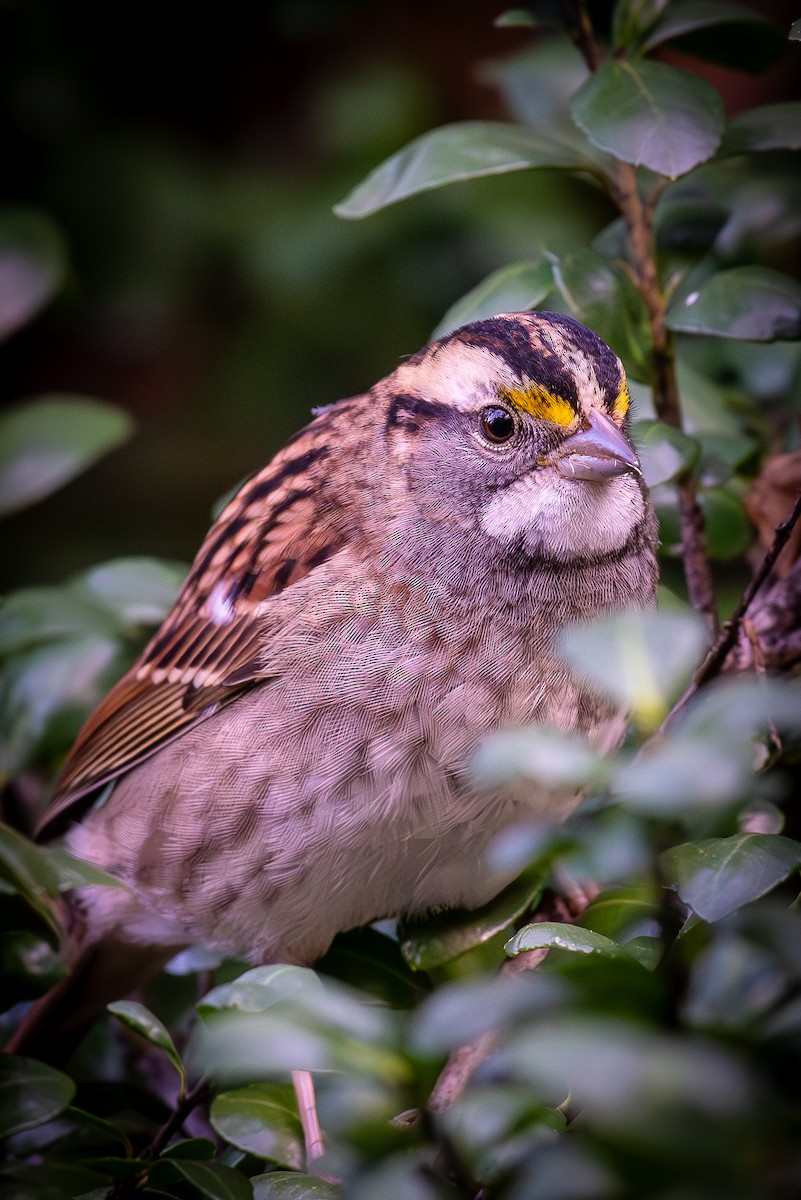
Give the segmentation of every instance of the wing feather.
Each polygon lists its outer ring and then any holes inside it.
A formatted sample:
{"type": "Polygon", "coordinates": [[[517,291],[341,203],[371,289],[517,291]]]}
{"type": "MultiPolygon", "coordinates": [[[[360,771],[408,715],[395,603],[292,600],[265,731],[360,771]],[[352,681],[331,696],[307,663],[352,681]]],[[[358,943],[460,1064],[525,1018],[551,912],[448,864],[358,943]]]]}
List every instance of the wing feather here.
{"type": "Polygon", "coordinates": [[[37,833],[50,837],[89,808],[97,791],[233,700],[244,690],[271,677],[264,644],[269,600],[324,564],[350,540],[351,531],[341,499],[334,502],[325,468],[333,410],[326,411],[237,493],[210,530],[170,615],[128,673],[118,682],[84,726],[65,763],[53,800],[37,833]]]}

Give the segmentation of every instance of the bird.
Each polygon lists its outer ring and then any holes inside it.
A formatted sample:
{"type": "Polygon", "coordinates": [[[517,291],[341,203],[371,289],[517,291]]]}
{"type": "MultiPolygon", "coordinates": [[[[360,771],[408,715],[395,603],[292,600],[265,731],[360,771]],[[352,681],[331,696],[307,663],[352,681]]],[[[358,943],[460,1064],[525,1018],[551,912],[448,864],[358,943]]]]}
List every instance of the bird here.
{"type": "Polygon", "coordinates": [[[471,767],[479,744],[499,730],[541,723],[585,737],[602,752],[618,745],[627,716],[557,656],[556,638],[571,622],[654,606],[658,574],[656,522],[629,429],[630,397],[622,362],[597,335],[566,314],[526,311],[471,322],[429,344],[364,393],[326,406],[232,497],[210,530],[169,615],[141,655],[89,718],[68,756],[37,837],[63,839],[69,851],[119,878],[127,887],[84,886],[66,896],[69,975],[25,1020],[12,1049],[58,1044],[182,949],[200,943],[257,963],[314,964],[337,933],[387,917],[482,905],[507,882],[491,864],[495,837],[526,819],[558,821],[570,814],[581,794],[527,780],[480,781],[471,767]]]}

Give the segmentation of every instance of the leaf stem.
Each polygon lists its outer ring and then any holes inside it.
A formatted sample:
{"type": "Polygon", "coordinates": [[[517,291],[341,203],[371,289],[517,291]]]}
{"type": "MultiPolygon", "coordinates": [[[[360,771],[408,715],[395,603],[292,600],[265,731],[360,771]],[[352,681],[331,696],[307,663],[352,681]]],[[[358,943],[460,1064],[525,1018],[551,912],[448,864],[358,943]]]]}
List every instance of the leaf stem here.
{"type": "Polygon", "coordinates": [[[663,730],[672,722],[698,689],[720,674],[726,659],[734,646],[742,623],[754,599],[770,573],[801,517],[801,493],[786,517],[775,529],[773,540],[752,577],[731,617],[724,625],[719,635],[682,696],[671,711],[663,724],[663,730]]]}
{"type": "MultiPolygon", "coordinates": [[[[659,280],[653,235],[653,213],[661,188],[656,189],[648,207],[641,195],[634,165],[617,160],[614,181],[614,196],[627,230],[637,285],[647,313],[652,345],[652,383],[656,413],[659,419],[677,429],[682,430],[682,418],[676,373],[672,336],[666,325],[666,298],[659,280]]],[[[703,617],[713,638],[718,632],[717,609],[705,532],[704,516],[698,500],[692,472],[688,468],[676,480],[683,566],[691,604],[703,617]]],[[[570,35],[592,72],[603,62],[604,53],[597,40],[584,0],[564,0],[570,35]]]]}

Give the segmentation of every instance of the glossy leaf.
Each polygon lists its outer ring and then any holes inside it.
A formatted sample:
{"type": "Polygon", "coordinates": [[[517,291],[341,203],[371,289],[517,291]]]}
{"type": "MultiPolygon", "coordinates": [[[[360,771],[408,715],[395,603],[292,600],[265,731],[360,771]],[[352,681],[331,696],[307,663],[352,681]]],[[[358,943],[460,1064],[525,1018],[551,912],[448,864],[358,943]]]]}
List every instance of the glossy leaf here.
{"type": "Polygon", "coordinates": [[[70,582],[70,591],[81,598],[86,597],[112,614],[122,627],[128,629],[146,625],[158,625],[163,621],[173,605],[187,572],[187,565],[143,556],[117,559],[98,565],[70,582]]]}
{"type": "Polygon", "coordinates": [[[51,300],[62,286],[66,270],[66,250],[60,234],[44,214],[21,210],[0,212],[0,342],[31,321],[51,300]]]}
{"type": "Polygon", "coordinates": [[[626,886],[611,888],[604,891],[589,904],[576,923],[582,927],[603,935],[622,945],[626,945],[634,934],[658,934],[656,919],[660,914],[661,891],[653,884],[632,884],[626,886]]]}
{"type": "Polygon", "coordinates": [[[534,261],[505,266],[494,272],[450,307],[432,334],[432,339],[440,337],[469,322],[494,316],[500,313],[528,310],[541,304],[553,287],[553,280],[550,266],[546,260],[534,261]]]}
{"type": "MultiPolygon", "coordinates": [[[[654,1131],[666,1120],[675,1120],[677,1112],[726,1115],[746,1112],[751,1082],[742,1063],[734,1055],[708,1041],[686,1037],[678,1038],[626,1022],[569,1015],[544,1020],[510,1040],[500,1056],[500,1066],[509,1070],[515,1078],[531,1081],[547,1097],[565,1097],[569,1091],[582,1110],[582,1122],[590,1121],[602,1128],[618,1128],[630,1138],[636,1129],[654,1131]]],[[[668,1132],[669,1145],[675,1143],[668,1132]]]]}
{"type": "Polygon", "coordinates": [[[203,1017],[194,1034],[191,1058],[201,1073],[209,1073],[229,1086],[281,1078],[287,1071],[340,1069],[393,1080],[406,1077],[407,1064],[394,1050],[397,1034],[394,1014],[334,980],[322,981],[309,969],[285,966],[255,968],[245,973],[240,981],[214,989],[198,1006],[203,1017]]]}
{"type": "Polygon", "coordinates": [[[0,751],[2,766],[11,776],[32,761],[38,749],[55,727],[60,748],[66,749],[77,733],[88,711],[98,703],[109,686],[122,671],[117,639],[109,637],[87,635],[83,637],[40,646],[7,662],[0,702],[0,717],[4,734],[0,751]]]}
{"type": "Polygon", "coordinates": [[[149,1179],[158,1186],[161,1181],[169,1182],[175,1179],[185,1180],[197,1193],[212,1200],[252,1200],[252,1192],[249,1180],[240,1172],[222,1164],[202,1161],[196,1162],[180,1159],[162,1159],[151,1169],[149,1179]]]}
{"type": "Polygon", "coordinates": [[[801,150],[801,100],[760,106],[737,114],[730,121],[720,149],[721,155],[727,155],[785,149],[792,150],[801,150]]]}
{"type": "Polygon", "coordinates": [[[743,833],[727,838],[714,838],[696,843],[686,843],[664,852],[661,859],[665,879],[676,887],[679,895],[703,920],[714,922],[769,892],[801,865],[801,843],[782,836],[743,833]]]}
{"type": "Polygon", "coordinates": [[[650,489],[673,479],[683,471],[693,466],[700,454],[700,448],[697,442],[680,431],[658,420],[640,420],[633,423],[631,431],[632,439],[637,449],[644,478],[650,489]]]}
{"type": "Polygon", "coordinates": [[[448,909],[417,920],[407,919],[399,929],[401,949],[407,961],[417,970],[429,970],[449,962],[500,933],[522,914],[535,905],[544,890],[548,875],[548,869],[536,864],[506,887],[492,900],[476,910],[448,909]]]}
{"type": "Polygon", "coordinates": [[[717,273],[695,290],[684,296],[669,307],[666,322],[673,331],[764,341],[801,337],[801,284],[769,268],[758,266],[741,266],[717,273]]]}
{"type": "Polygon", "coordinates": [[[291,965],[277,964],[254,968],[245,972],[232,982],[215,987],[200,1001],[198,1007],[201,1012],[207,1009],[231,1009],[244,1012],[260,1012],[274,1005],[282,1004],[309,989],[318,990],[322,987],[319,978],[312,970],[291,965]]]}
{"type": "Polygon", "coordinates": [[[72,1080],[61,1072],[37,1060],[0,1053],[0,1137],[4,1138],[35,1127],[53,1119],[69,1105],[75,1092],[75,1086],[72,1080]]]}
{"type": "Polygon", "coordinates": [[[500,122],[466,121],[442,127],[421,136],[380,165],[333,210],[339,217],[360,218],[420,192],[437,188],[450,183],[537,167],[574,168],[581,165],[580,160],[558,142],[519,126],[500,122]]]}
{"type": "Polygon", "coordinates": [[[671,0],[618,0],[614,7],[612,23],[612,41],[616,50],[637,48],[641,44],[644,37],[655,24],[671,0]]]}
{"type": "Polygon", "coordinates": [[[558,979],[535,972],[524,972],[511,977],[500,975],[466,979],[440,986],[415,1014],[411,1039],[417,1051],[425,1055],[436,1055],[464,1045],[492,1030],[501,1028],[518,1019],[531,1018],[544,1012],[557,1010],[564,997],[564,988],[558,979]]]}
{"type": "Polygon", "coordinates": [[[726,739],[707,741],[678,735],[649,748],[649,752],[622,767],[611,789],[611,794],[631,812],[643,815],[669,817],[689,810],[699,812],[725,807],[746,793],[751,782],[750,748],[747,743],[737,745],[726,739]]]}
{"type": "Polygon", "coordinates": [[[657,614],[626,614],[568,628],[558,639],[559,652],[574,670],[623,707],[629,709],[645,727],[655,727],[661,721],[699,663],[707,635],[700,621],[690,614],[665,612],[657,614]]]}
{"type": "Polygon", "coordinates": [[[523,952],[539,949],[556,949],[581,954],[597,954],[609,958],[618,958],[626,953],[614,940],[592,930],[558,922],[543,922],[528,925],[519,930],[506,944],[505,948],[508,955],[514,957],[523,952]]]}
{"type": "Polygon", "coordinates": [[[0,418],[0,514],[7,514],[37,502],[63,486],[105,454],[123,443],[130,437],[133,427],[132,419],[119,408],[98,400],[74,396],[46,396],[28,402],[0,418]]]}
{"type": "Polygon", "coordinates": [[[667,42],[673,42],[675,49],[726,65],[758,72],[776,60],[784,49],[782,35],[776,26],[765,16],[749,6],[724,0],[675,0],[649,32],[641,47],[641,53],[647,54],[667,42]]]}
{"type": "Polygon", "coordinates": [[[361,990],[396,1008],[414,1008],[429,991],[430,985],[422,972],[412,970],[402,954],[396,938],[388,936],[371,927],[367,927],[338,934],[328,951],[316,964],[316,969],[326,976],[332,977],[361,990]]]}
{"type": "MultiPolygon", "coordinates": [[[[608,763],[583,738],[543,726],[532,726],[522,729],[505,731],[490,735],[480,744],[471,764],[471,776],[479,786],[489,787],[519,779],[531,779],[546,787],[556,789],[574,789],[590,784],[601,786],[608,780],[608,763]]],[[[549,813],[543,810],[542,818],[547,821],[549,813]]]]}
{"type": "Polygon", "coordinates": [[[753,539],[753,529],[742,501],[731,491],[721,487],[705,489],[699,493],[699,499],[705,515],[706,536],[709,555],[714,559],[731,559],[743,554],[753,539]]]}
{"type": "Polygon", "coordinates": [[[622,60],[605,62],[580,90],[571,109],[574,120],[594,144],[625,162],[645,167],[671,178],[684,174],[713,155],[719,146],[724,128],[724,112],[721,97],[711,85],[689,73],[655,62],[622,60]]]}
{"type": "Polygon", "coordinates": [[[290,1172],[277,1171],[252,1177],[251,1182],[253,1189],[253,1200],[339,1200],[342,1194],[340,1187],[332,1182],[313,1176],[290,1172]]]}
{"type": "Polygon", "coordinates": [[[24,588],[9,594],[0,605],[0,655],[7,656],[20,653],[39,645],[69,638],[83,637],[100,632],[110,635],[115,633],[114,623],[106,613],[84,596],[75,596],[67,586],[24,588]]]}
{"type": "Polygon", "coordinates": [[[124,1000],[108,1004],[108,1011],[118,1018],[127,1028],[145,1039],[154,1046],[163,1051],[178,1073],[183,1086],[185,1079],[185,1074],[182,1062],[171,1036],[163,1023],[143,1005],[134,1001],[124,1000]]]}
{"type": "Polygon", "coordinates": [[[212,1102],[209,1119],[214,1130],[229,1143],[247,1152],[298,1171],[304,1163],[304,1148],[303,1137],[292,1085],[270,1084],[257,1084],[219,1094],[212,1102]]]}
{"type": "Polygon", "coordinates": [[[4,1200],[106,1200],[111,1182],[108,1176],[98,1171],[71,1162],[54,1159],[36,1164],[16,1163],[4,1168],[0,1165],[0,1185],[4,1200]]]}
{"type": "Polygon", "coordinates": [[[194,1137],[171,1143],[161,1154],[161,1159],[184,1159],[206,1161],[213,1159],[216,1153],[216,1147],[214,1142],[207,1138],[194,1137]]]}
{"type": "Polygon", "coordinates": [[[577,161],[592,160],[601,174],[609,171],[611,160],[589,143],[572,122],[569,110],[574,95],[589,76],[589,71],[583,56],[573,44],[562,36],[540,38],[533,46],[518,54],[484,64],[481,69],[481,79],[500,89],[507,110],[515,121],[570,148],[575,153],[577,161]]]}
{"type": "Polygon", "coordinates": [[[684,714],[681,727],[682,733],[708,740],[720,737],[720,730],[724,731],[728,740],[749,742],[756,735],[773,727],[779,731],[792,733],[801,726],[801,694],[791,682],[775,678],[758,678],[745,673],[713,680],[695,696],[684,714]]]}

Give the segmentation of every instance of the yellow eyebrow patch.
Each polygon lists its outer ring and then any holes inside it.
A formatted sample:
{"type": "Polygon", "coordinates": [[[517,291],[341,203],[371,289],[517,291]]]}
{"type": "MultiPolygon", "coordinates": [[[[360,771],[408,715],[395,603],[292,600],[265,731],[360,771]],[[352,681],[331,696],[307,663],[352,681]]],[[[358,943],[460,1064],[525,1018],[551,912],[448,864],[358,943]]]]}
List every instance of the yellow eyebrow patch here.
{"type": "Polygon", "coordinates": [[[501,395],[517,408],[528,413],[533,417],[546,420],[567,427],[575,423],[577,415],[572,406],[561,396],[535,384],[522,389],[503,389],[501,395]]]}
{"type": "Polygon", "coordinates": [[[623,419],[627,413],[630,405],[630,396],[627,383],[624,377],[617,396],[612,407],[612,414],[619,418],[623,419]]]}

